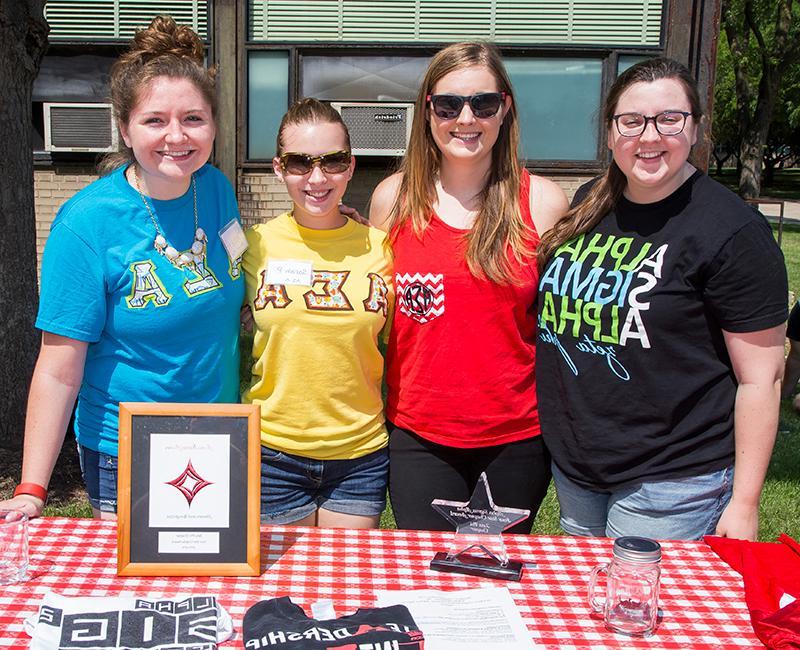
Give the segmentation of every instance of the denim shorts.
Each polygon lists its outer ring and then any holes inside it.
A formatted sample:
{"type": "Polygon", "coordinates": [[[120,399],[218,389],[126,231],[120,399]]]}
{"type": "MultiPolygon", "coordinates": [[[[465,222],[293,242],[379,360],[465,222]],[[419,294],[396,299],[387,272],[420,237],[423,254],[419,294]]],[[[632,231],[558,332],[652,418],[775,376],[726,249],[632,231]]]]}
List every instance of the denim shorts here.
{"type": "Polygon", "coordinates": [[[365,516],[379,516],[385,508],[389,461],[387,447],[355,459],[343,460],[317,460],[277,451],[262,445],[261,502],[261,518],[263,522],[273,524],[286,524],[300,520],[321,508],[337,513],[365,516]]]}
{"type": "Polygon", "coordinates": [[[734,471],[732,466],[703,475],[641,483],[608,492],[592,491],[569,480],[553,462],[552,471],[561,513],[560,525],[568,534],[580,536],[617,537],[631,535],[662,539],[697,540],[708,534],[713,534],[720,517],[731,498],[734,471]]]}
{"type": "Polygon", "coordinates": [[[81,470],[91,506],[97,510],[104,512],[117,513],[117,458],[101,452],[90,449],[78,443],[78,451],[81,470]]]}

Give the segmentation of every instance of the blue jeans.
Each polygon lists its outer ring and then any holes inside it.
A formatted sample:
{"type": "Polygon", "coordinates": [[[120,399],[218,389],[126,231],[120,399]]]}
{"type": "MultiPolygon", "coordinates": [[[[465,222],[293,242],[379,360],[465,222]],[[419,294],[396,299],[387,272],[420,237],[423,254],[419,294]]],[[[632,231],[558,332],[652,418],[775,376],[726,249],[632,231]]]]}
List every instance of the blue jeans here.
{"type": "Polygon", "coordinates": [[[358,458],[346,460],[317,460],[281,452],[262,445],[261,500],[261,520],[270,524],[286,524],[301,520],[320,508],[339,513],[363,516],[379,516],[385,508],[389,461],[387,447],[358,458]]]}
{"type": "Polygon", "coordinates": [[[116,513],[117,509],[117,458],[88,448],[78,443],[78,451],[81,470],[91,506],[99,511],[116,513]]]}
{"type": "Polygon", "coordinates": [[[732,494],[733,466],[704,475],[648,482],[625,487],[610,492],[589,490],[569,480],[553,462],[552,471],[561,513],[560,526],[569,534],[579,536],[617,537],[631,535],[662,539],[696,540],[714,532],[718,521],[732,494]]]}

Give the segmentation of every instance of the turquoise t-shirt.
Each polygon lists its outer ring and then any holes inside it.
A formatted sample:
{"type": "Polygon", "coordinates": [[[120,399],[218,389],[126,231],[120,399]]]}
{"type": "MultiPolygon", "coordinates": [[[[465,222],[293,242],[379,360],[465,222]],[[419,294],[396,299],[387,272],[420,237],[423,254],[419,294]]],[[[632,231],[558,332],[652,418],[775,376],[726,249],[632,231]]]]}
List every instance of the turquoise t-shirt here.
{"type": "MultiPolygon", "coordinates": [[[[155,228],[138,193],[127,183],[122,168],[94,182],[63,205],[53,224],[43,255],[40,304],[36,326],[41,330],[89,343],[82,384],[78,396],[75,430],[79,443],[116,457],[118,436],[118,404],[122,401],[214,403],[238,403],[238,349],[239,311],[245,294],[240,259],[231,261],[219,237],[220,228],[239,215],[234,193],[223,174],[208,164],[196,172],[198,223],[209,239],[203,259],[179,270],[154,249],[155,228]]],[[[168,242],[180,251],[189,250],[194,240],[193,192],[191,188],[182,196],[170,201],[149,200],[168,242]]]]}

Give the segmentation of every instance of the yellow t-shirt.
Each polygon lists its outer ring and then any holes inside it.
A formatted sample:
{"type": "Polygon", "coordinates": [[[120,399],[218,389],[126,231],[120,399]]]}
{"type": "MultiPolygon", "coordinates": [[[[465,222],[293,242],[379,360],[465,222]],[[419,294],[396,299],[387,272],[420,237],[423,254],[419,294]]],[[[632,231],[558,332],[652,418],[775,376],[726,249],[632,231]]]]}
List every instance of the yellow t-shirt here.
{"type": "Polygon", "coordinates": [[[255,323],[251,384],[242,401],[261,405],[261,441],[272,449],[316,459],[353,459],[387,446],[388,438],[384,422],[381,388],[384,361],[378,347],[378,337],[390,321],[394,297],[388,249],[384,246],[385,233],[349,220],[345,226],[331,230],[312,230],[299,225],[288,212],[270,221],[250,228],[246,233],[249,247],[242,260],[246,283],[246,299],[253,311],[255,323]]]}

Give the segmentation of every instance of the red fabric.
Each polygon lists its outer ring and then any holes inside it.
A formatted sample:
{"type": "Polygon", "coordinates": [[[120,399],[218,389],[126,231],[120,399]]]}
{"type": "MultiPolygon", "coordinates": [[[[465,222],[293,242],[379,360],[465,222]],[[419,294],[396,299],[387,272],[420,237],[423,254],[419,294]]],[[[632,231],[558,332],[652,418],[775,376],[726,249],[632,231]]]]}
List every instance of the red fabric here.
{"type": "Polygon", "coordinates": [[[782,534],[776,543],[753,542],[709,536],[704,539],[720,557],[744,577],[745,595],[755,633],[767,647],[784,650],[800,648],[800,545],[788,535],[782,534]],[[785,593],[797,599],[784,607],[780,608],[780,600],[785,593]]]}
{"type": "MultiPolygon", "coordinates": [[[[397,304],[387,352],[387,416],[392,422],[438,444],[464,448],[484,447],[527,439],[540,434],[534,373],[538,274],[534,259],[517,266],[523,285],[500,285],[471,275],[465,259],[465,237],[468,231],[452,228],[435,215],[419,239],[408,222],[400,228],[393,243],[397,304]]],[[[533,226],[529,206],[530,175],[523,173],[520,200],[524,218],[533,226]]]]}

